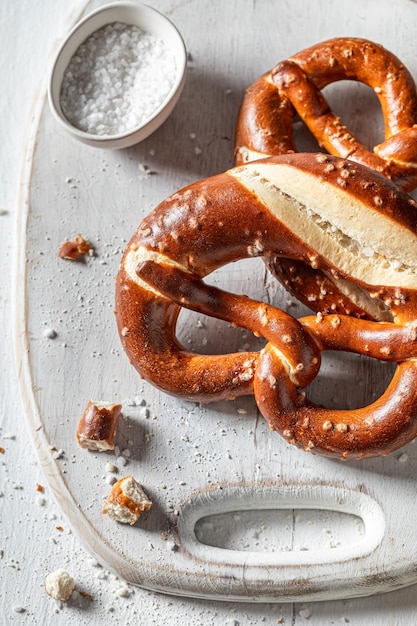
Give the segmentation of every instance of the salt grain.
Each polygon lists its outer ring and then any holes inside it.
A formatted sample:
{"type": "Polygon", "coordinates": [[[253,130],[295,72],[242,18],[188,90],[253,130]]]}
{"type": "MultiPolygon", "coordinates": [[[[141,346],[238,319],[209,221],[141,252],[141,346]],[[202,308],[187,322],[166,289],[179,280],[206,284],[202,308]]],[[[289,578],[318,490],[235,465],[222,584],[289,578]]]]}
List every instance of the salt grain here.
{"type": "Polygon", "coordinates": [[[161,40],[151,35],[144,33],[136,26],[113,22],[92,34],[78,49],[72,58],[66,70],[62,84],[60,101],[63,112],[69,121],[79,129],[99,136],[121,134],[145,123],[163,103],[171,91],[176,75],[176,68],[174,56],[161,40]]]}
{"type": "Polygon", "coordinates": [[[117,596],[122,597],[129,597],[131,594],[131,590],[127,587],[122,587],[118,589],[115,592],[117,596]]]}
{"type": "Polygon", "coordinates": [[[50,338],[52,339],[56,337],[57,335],[56,331],[53,329],[48,327],[46,328],[45,328],[43,332],[43,336],[46,338],[50,338]]]}

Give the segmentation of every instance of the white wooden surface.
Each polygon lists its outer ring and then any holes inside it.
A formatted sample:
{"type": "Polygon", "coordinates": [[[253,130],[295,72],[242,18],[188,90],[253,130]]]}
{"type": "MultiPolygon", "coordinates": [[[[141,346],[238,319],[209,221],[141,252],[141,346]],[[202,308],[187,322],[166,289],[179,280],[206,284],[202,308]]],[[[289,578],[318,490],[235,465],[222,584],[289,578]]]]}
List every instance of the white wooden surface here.
{"type": "MultiPolygon", "coordinates": [[[[21,418],[22,409],[17,396],[17,385],[11,362],[11,346],[10,303],[8,275],[1,273],[3,326],[7,330],[3,353],[0,445],[6,450],[1,457],[2,465],[0,511],[2,549],[0,562],[3,572],[0,594],[4,595],[5,623],[46,623],[56,608],[42,590],[43,577],[52,569],[62,565],[74,574],[80,589],[91,594],[95,598],[93,603],[79,597],[53,618],[55,623],[102,623],[105,619],[110,623],[134,623],[140,616],[149,614],[148,624],[165,622],[175,624],[186,619],[191,623],[220,623],[229,620],[231,624],[276,623],[282,617],[286,623],[303,623],[308,618],[310,623],[344,622],[370,624],[376,623],[410,624],[416,608],[414,588],[367,599],[322,603],[263,605],[219,603],[196,600],[188,600],[152,594],[134,587],[130,598],[121,598],[114,593],[122,585],[114,576],[94,566],[74,537],[69,533],[67,521],[56,508],[49,487],[43,495],[36,491],[37,483],[46,484],[28,444],[28,432],[21,418]],[[115,613],[105,610],[111,606],[115,609],[115,613]],[[18,607],[24,608],[25,612],[15,612],[18,607]],[[57,530],[62,525],[63,531],[57,530]]],[[[16,213],[16,196],[19,171],[16,163],[27,140],[19,122],[28,116],[30,102],[29,93],[33,95],[41,82],[56,23],[63,28],[68,18],[68,8],[56,6],[47,8],[45,1],[41,7],[31,2],[30,12],[6,4],[0,8],[14,25],[3,43],[5,47],[4,59],[10,59],[6,95],[2,100],[2,106],[15,97],[12,114],[2,115],[5,140],[1,153],[4,176],[4,207],[8,212],[0,217],[8,269],[12,266],[10,238],[16,213]],[[16,31],[25,33],[20,40],[26,44],[12,57],[10,52],[16,42],[16,31]],[[23,52],[32,46],[35,52],[27,59],[23,52]],[[32,34],[33,23],[38,23],[37,37],[32,34]],[[11,128],[10,120],[16,122],[11,128]]],[[[212,100],[227,103],[221,121],[216,123],[218,111],[210,109],[212,117],[203,122],[196,120],[194,128],[185,129],[183,141],[192,145],[185,159],[184,171],[177,171],[169,184],[181,185],[227,167],[231,149],[230,141],[220,138],[229,135],[233,109],[240,95],[234,92],[233,76],[223,74],[214,76],[206,69],[205,55],[193,59],[194,68],[190,78],[190,96],[200,93],[192,89],[200,81],[213,92],[212,100]],[[195,143],[203,152],[199,155],[192,154],[195,143]],[[188,134],[192,132],[197,135],[194,141],[188,134]]],[[[348,21],[336,34],[351,34],[365,36],[381,41],[401,56],[411,68],[416,67],[407,41],[412,40],[412,34],[406,36],[413,23],[416,7],[408,1],[395,4],[397,18],[393,19],[393,7],[385,6],[382,12],[380,3],[368,3],[366,8],[358,6],[353,23],[348,21]],[[405,33],[403,37],[397,37],[393,22],[405,33]],[[374,8],[377,19],[370,21],[369,14],[374,8]]],[[[104,356],[95,350],[99,325],[91,326],[86,319],[94,303],[77,300],[79,292],[71,294],[65,281],[69,278],[65,273],[60,283],[63,288],[64,298],[75,294],[75,305],[65,315],[61,299],[54,309],[47,301],[36,319],[44,324],[56,325],[61,315],[60,331],[67,339],[59,338],[60,344],[67,341],[78,332],[88,343],[83,367],[94,374],[100,371],[97,391],[108,390],[115,394],[120,394],[120,381],[117,372],[103,373],[100,362],[104,356]]],[[[410,497],[412,502],[412,484],[408,482],[413,469],[413,454],[411,446],[405,455],[401,454],[389,461],[365,466],[363,477],[372,481],[372,489],[379,489],[387,496],[398,497],[404,484],[411,486],[410,497]]],[[[155,179],[166,173],[164,161],[156,152],[154,165],[158,175],[141,181],[136,168],[138,160],[151,160],[143,146],[120,158],[92,154],[98,178],[102,170],[116,174],[119,170],[132,173],[128,183],[141,184],[140,195],[146,200],[150,192],[145,185],[156,185],[155,179]]],[[[109,233],[104,237],[98,230],[95,236],[99,251],[96,265],[86,266],[84,274],[85,286],[92,285],[97,276],[107,282],[116,266],[111,253],[118,250],[119,244],[109,233]],[[107,263],[99,268],[100,260],[107,263]],[[92,270],[94,278],[86,273],[92,270]]],[[[58,205],[73,202],[74,207],[78,206],[81,192],[79,184],[65,182],[68,177],[80,180],[64,167],[58,170],[58,182],[63,183],[62,187],[51,187],[49,200],[58,205]]],[[[194,21],[204,11],[186,12],[194,3],[176,6],[178,25],[189,41],[196,41],[194,21]]],[[[95,490],[100,485],[100,496],[105,493],[103,461],[89,458],[85,470],[86,477],[91,474],[92,497],[88,502],[93,503],[95,490]]],[[[226,437],[230,438],[236,414],[230,407],[222,407],[222,417],[213,422],[213,433],[210,438],[217,438],[226,423],[226,437]]],[[[265,428],[258,424],[255,429],[259,452],[266,452],[267,462],[257,470],[267,473],[277,465],[268,444],[263,443],[265,428]]],[[[217,468],[205,469],[203,457],[213,456],[213,450],[204,453],[199,441],[200,449],[194,452],[203,456],[196,474],[208,484],[215,484],[218,479],[217,468]]],[[[301,513],[290,518],[292,528],[295,520],[300,530],[301,549],[305,539],[312,536],[302,528],[320,522],[308,514],[301,513]]],[[[64,447],[66,455],[59,465],[71,482],[77,460],[72,455],[72,442],[70,438],[64,447]]],[[[169,491],[170,485],[166,473],[163,478],[156,476],[152,490],[160,504],[168,508],[169,494],[160,480],[164,480],[169,491]]],[[[346,528],[326,517],[325,527],[337,534],[336,541],[361,532],[361,527],[346,528]]],[[[181,425],[186,436],[191,429],[193,420],[207,425],[207,414],[197,415],[194,407],[188,407],[189,416],[182,412],[181,425]]],[[[309,18],[305,45],[323,37],[323,20],[317,20],[316,26],[309,18]]],[[[399,527],[396,534],[407,539],[408,531],[412,526],[412,506],[409,512],[399,517],[399,527]]],[[[133,222],[123,225],[127,238],[136,224],[135,195],[132,189],[128,198],[133,222]]],[[[238,524],[243,537],[233,534],[230,547],[243,547],[248,541],[253,542],[253,532],[249,538],[244,536],[244,525],[238,524]]],[[[71,224],[71,215],[63,219],[61,214],[58,223],[50,228],[54,236],[56,229],[66,230],[71,224]]],[[[52,438],[74,418],[64,411],[52,438]]],[[[311,463],[298,454],[298,469],[309,475],[311,463]]],[[[220,450],[236,458],[236,451],[229,443],[220,443],[220,450]]],[[[290,54],[294,49],[282,50],[280,42],[274,42],[277,46],[277,58],[290,54]]],[[[199,529],[207,535],[214,532],[212,523],[208,522],[199,529]]],[[[64,407],[76,401],[82,409],[82,402],[78,397],[66,399],[64,407]]],[[[318,461],[323,476],[328,476],[329,466],[318,461]]],[[[171,3],[159,2],[154,4],[164,11],[171,3]]],[[[257,542],[263,543],[265,532],[261,526],[257,542]]],[[[54,351],[59,344],[47,349],[45,355],[48,359],[54,351]]],[[[54,410],[59,413],[62,398],[58,389],[58,403],[54,410]]],[[[265,60],[266,68],[277,60],[274,56],[265,60]]],[[[116,364],[122,363],[123,355],[113,355],[116,364]]],[[[52,243],[46,239],[42,244],[47,252],[52,243]]],[[[242,3],[245,7],[259,8],[260,4],[242,3]]],[[[151,428],[160,427],[161,421],[159,416],[151,428]]],[[[127,387],[124,397],[131,397],[131,387],[127,387]]],[[[206,42],[205,52],[210,58],[210,47],[206,42]]],[[[302,32],[296,32],[294,43],[302,36],[302,32]]],[[[260,521],[250,520],[249,528],[260,521]]],[[[249,419],[247,429],[251,430],[253,424],[249,419]]],[[[36,329],[41,344],[41,329],[36,329]]],[[[277,450],[282,451],[282,444],[277,442],[277,450]]],[[[152,412],[161,410],[159,403],[152,412]]],[[[355,468],[349,467],[347,471],[355,473],[355,468]]],[[[297,26],[304,21],[298,16],[297,26]]],[[[295,542],[294,537],[290,531],[290,541],[295,542]]],[[[159,450],[157,444],[151,451],[159,450]]],[[[123,183],[119,180],[118,184],[122,189],[123,183]]],[[[43,285],[44,294],[49,293],[43,285]]],[[[194,46],[189,46],[192,55],[194,46]]],[[[133,458],[131,467],[137,462],[133,458]]],[[[196,467],[194,460],[191,467],[196,467]]]]}

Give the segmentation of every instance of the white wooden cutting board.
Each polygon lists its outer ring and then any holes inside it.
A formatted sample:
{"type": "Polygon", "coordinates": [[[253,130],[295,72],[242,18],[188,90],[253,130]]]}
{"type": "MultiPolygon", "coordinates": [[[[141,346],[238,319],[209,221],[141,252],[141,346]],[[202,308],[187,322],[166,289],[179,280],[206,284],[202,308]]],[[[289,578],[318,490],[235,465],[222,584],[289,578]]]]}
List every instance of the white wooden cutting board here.
{"type": "MultiPolygon", "coordinates": [[[[187,85],[174,114],[156,134],[130,150],[105,152],[76,143],[55,125],[45,101],[40,103],[27,158],[20,211],[19,252],[15,282],[17,356],[30,437],[35,443],[47,480],[70,523],[95,558],[131,582],[151,589],[190,596],[257,601],[284,601],[341,598],[391,590],[417,581],[417,513],[415,491],[417,448],[413,443],[384,459],[341,463],[301,452],[270,431],[251,397],[204,407],[169,397],[139,379],[121,348],[114,319],[114,279],[123,249],[142,217],[172,191],[233,166],[233,128],[244,89],[278,61],[314,43],[336,36],[361,36],[379,42],[398,55],[417,77],[416,35],[417,5],[409,0],[362,0],[314,2],[307,0],[223,0],[176,2],[172,0],[154,0],[153,5],[171,18],[182,33],[190,55],[187,85]],[[123,414],[116,441],[121,456],[80,450],[75,437],[78,421],[89,399],[123,402],[123,414]],[[109,460],[119,467],[118,477],[132,473],[155,503],[133,528],[119,525],[100,512],[110,489],[106,464],[109,460]],[[79,232],[93,243],[96,255],[82,263],[72,263],[56,257],[61,243],[79,232]],[[44,335],[49,327],[57,333],[53,339],[44,335]]],[[[309,394],[329,406],[357,406],[371,401],[383,391],[393,371],[388,366],[342,354],[330,356],[309,394]]],[[[296,315],[306,313],[270,278],[261,262],[246,261],[226,268],[211,279],[218,286],[272,302],[296,315]]],[[[188,348],[216,352],[260,346],[248,331],[184,312],[178,334],[188,348]]],[[[382,126],[374,96],[360,86],[343,83],[328,93],[332,103],[365,142],[379,143],[382,126]]],[[[309,138],[300,134],[300,148],[312,147],[309,138]]]]}

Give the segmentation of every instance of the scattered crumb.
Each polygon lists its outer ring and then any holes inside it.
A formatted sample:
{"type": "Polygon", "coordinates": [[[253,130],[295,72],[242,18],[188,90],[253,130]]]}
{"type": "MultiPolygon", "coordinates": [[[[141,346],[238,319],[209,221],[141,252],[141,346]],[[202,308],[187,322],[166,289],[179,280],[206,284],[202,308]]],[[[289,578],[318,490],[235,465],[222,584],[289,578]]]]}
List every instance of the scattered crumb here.
{"type": "Polygon", "coordinates": [[[94,251],[90,243],[86,240],[85,240],[81,234],[77,234],[73,241],[66,241],[62,244],[58,254],[59,257],[65,259],[74,261],[78,260],[80,256],[87,255],[93,256],[94,251]]]}
{"type": "Polygon", "coordinates": [[[109,515],[115,521],[131,525],[135,524],[143,512],[151,508],[152,502],[148,497],[139,483],[131,476],[128,476],[123,478],[115,483],[109,496],[107,499],[102,512],[109,515]]]}
{"type": "Polygon", "coordinates": [[[105,402],[89,401],[80,420],[77,431],[77,437],[79,445],[83,448],[95,451],[101,451],[114,450],[114,442],[117,426],[121,411],[123,405],[105,402]]]}
{"type": "Polygon", "coordinates": [[[84,591],[79,591],[78,593],[84,598],[91,602],[94,600],[93,596],[90,594],[84,591]]]}
{"type": "Polygon", "coordinates": [[[45,589],[48,595],[54,599],[64,602],[67,602],[70,598],[75,588],[75,584],[74,579],[63,569],[61,568],[51,573],[45,578],[45,589]]]}
{"type": "Polygon", "coordinates": [[[66,177],[65,182],[70,188],[77,188],[77,182],[74,178],[68,177],[66,177]]]}
{"type": "Polygon", "coordinates": [[[145,174],[148,175],[152,175],[156,173],[146,164],[140,162],[139,167],[140,171],[145,174]]]}
{"type": "Polygon", "coordinates": [[[128,587],[124,586],[126,587],[122,587],[116,590],[116,595],[120,597],[128,597],[130,596],[132,592],[131,591],[128,587]]]}
{"type": "Polygon", "coordinates": [[[46,338],[54,339],[57,335],[57,332],[53,329],[49,327],[46,327],[43,332],[43,336],[46,338]]]}

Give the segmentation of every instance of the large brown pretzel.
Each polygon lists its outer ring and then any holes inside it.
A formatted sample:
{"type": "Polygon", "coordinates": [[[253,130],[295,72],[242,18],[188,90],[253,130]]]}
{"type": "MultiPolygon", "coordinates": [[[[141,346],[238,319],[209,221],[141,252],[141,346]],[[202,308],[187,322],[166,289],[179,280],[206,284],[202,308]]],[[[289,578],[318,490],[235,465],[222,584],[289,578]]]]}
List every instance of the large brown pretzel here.
{"type": "MultiPolygon", "coordinates": [[[[408,191],[417,186],[417,93],[413,78],[398,58],[381,46],[364,39],[348,38],[336,38],[320,43],[296,54],[259,78],[246,92],[239,113],[236,130],[236,160],[238,164],[267,156],[296,152],[292,129],[295,112],[302,119],[325,149],[332,154],[362,163],[386,176],[408,191]],[[345,79],[359,81],[371,87],[379,98],[385,122],[385,141],[371,151],[361,144],[330,109],[321,91],[326,85],[345,79]]],[[[377,320],[389,320],[389,312],[371,300],[359,289],[352,290],[351,285],[305,263],[281,258],[267,260],[267,264],[272,273],[286,288],[311,309],[323,313],[337,313],[377,320]]]]}
{"type": "Polygon", "coordinates": [[[164,391],[192,400],[205,401],[232,398],[254,392],[260,410],[273,429],[278,430],[289,441],[305,449],[330,456],[359,458],[387,454],[417,436],[417,218],[416,203],[389,181],[357,163],[321,154],[290,154],[244,165],[194,184],[167,198],[142,222],[125,251],[116,282],[116,313],[121,340],[132,362],[142,376],[164,391]],[[384,307],[391,322],[371,322],[340,315],[312,316],[297,320],[267,304],[227,293],[205,284],[203,278],[225,264],[251,256],[292,258],[341,278],[384,307]],[[348,350],[399,364],[391,383],[380,399],[362,410],[325,410],[310,403],[299,389],[307,386],[319,370],[321,350],[348,350]],[[181,306],[222,318],[258,333],[269,341],[262,351],[221,355],[204,355],[187,352],[175,336],[176,323],[181,306]]]}
{"type": "Polygon", "coordinates": [[[296,54],[259,78],[246,92],[239,115],[236,132],[236,162],[239,164],[268,156],[283,154],[296,151],[292,130],[293,119],[295,112],[312,132],[321,146],[331,154],[359,162],[383,174],[408,191],[417,186],[417,93],[413,78],[398,58],[381,46],[363,39],[353,38],[337,38],[320,43],[296,54]],[[359,81],[372,88],[380,101],[385,123],[385,141],[375,147],[372,152],[363,146],[331,110],[321,91],[326,85],[345,79],[359,81]]]}

